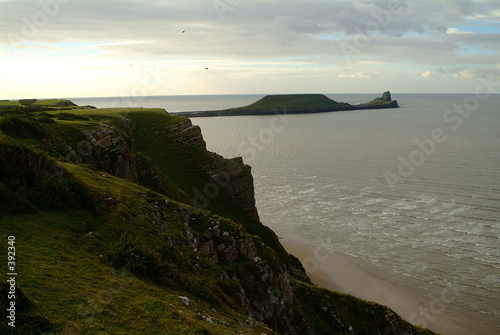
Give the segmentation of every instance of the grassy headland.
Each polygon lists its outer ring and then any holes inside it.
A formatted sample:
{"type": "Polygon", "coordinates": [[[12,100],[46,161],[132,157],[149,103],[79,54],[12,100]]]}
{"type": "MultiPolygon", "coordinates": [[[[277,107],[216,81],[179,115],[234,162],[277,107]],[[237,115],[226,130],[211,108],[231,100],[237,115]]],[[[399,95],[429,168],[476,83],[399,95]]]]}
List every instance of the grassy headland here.
{"type": "Polygon", "coordinates": [[[226,116],[249,115],[295,114],[331,112],[365,109],[394,108],[398,108],[398,101],[392,101],[389,92],[385,92],[382,96],[364,104],[356,105],[335,101],[321,94],[300,94],[278,95],[268,95],[257,101],[249,105],[241,107],[222,110],[208,111],[198,111],[177,113],[175,114],[190,117],[226,116]]]}

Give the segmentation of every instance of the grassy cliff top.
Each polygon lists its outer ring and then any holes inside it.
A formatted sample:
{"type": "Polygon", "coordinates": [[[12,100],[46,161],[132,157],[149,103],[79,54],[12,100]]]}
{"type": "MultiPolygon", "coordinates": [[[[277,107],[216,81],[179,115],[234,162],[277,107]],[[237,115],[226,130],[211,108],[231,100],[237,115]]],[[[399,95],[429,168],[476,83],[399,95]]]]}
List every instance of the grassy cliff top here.
{"type": "Polygon", "coordinates": [[[19,100],[0,100],[0,107],[5,106],[13,106],[36,107],[59,108],[67,107],[78,108],[85,108],[75,105],[71,100],[63,99],[44,99],[40,100],[36,99],[23,99],[19,100]]]}
{"type": "Polygon", "coordinates": [[[310,109],[311,107],[328,108],[333,108],[338,107],[339,103],[321,94],[289,94],[285,95],[268,95],[249,105],[241,108],[250,110],[259,109],[263,110],[266,109],[274,109],[283,108],[283,106],[287,106],[299,109],[310,109]]]}

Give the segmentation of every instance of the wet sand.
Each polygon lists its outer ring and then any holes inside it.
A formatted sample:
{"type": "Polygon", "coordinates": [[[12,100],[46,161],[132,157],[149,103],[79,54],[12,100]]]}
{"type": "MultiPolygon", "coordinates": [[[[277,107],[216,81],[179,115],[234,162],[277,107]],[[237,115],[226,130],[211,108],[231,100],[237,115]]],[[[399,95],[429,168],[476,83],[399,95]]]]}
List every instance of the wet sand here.
{"type": "MultiPolygon", "coordinates": [[[[441,309],[443,297],[437,297],[433,299],[425,298],[414,291],[409,287],[404,287],[374,274],[370,272],[352,260],[347,256],[337,252],[332,253],[312,245],[284,238],[281,242],[287,251],[300,259],[313,283],[331,290],[352,295],[362,299],[376,302],[383,305],[388,306],[406,320],[416,325],[422,326],[440,334],[447,335],[494,334],[493,329],[485,329],[477,322],[468,319],[466,315],[458,315],[445,308],[441,309]],[[433,309],[440,313],[432,313],[433,306],[437,306],[433,309]]],[[[444,291],[444,297],[452,297],[453,292],[444,291]]]]}

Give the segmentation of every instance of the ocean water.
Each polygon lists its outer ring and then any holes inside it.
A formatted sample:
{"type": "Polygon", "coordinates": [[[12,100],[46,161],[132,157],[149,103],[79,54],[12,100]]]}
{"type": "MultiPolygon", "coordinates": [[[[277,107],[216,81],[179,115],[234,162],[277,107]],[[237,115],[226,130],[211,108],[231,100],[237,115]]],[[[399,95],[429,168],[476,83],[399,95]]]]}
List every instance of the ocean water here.
{"type": "MultiPolygon", "coordinates": [[[[193,118],[193,123],[200,126],[209,149],[226,157],[242,156],[245,163],[251,165],[255,183],[256,201],[262,222],[272,228],[279,236],[302,240],[345,254],[385,279],[399,283],[418,291],[427,298],[434,318],[445,312],[455,311],[466,314],[491,329],[500,329],[500,95],[493,95],[484,100],[476,100],[465,94],[392,94],[402,107],[397,109],[339,112],[318,114],[193,118]]],[[[264,95],[146,97],[137,103],[143,107],[161,107],[171,111],[206,110],[247,105],[264,95]]],[[[337,101],[359,103],[371,100],[375,94],[327,94],[337,101]]],[[[109,107],[121,98],[72,99],[75,103],[109,107]]],[[[414,322],[424,318],[417,313],[414,322]]]]}

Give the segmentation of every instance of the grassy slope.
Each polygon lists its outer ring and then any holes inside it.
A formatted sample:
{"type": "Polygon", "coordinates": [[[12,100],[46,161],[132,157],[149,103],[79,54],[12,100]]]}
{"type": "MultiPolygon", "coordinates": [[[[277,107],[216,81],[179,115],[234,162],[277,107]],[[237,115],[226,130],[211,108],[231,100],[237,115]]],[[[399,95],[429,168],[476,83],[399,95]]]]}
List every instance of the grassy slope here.
{"type": "MultiPolygon", "coordinates": [[[[235,334],[234,330],[229,330],[218,321],[229,322],[235,330],[240,328],[246,332],[259,334],[266,329],[258,326],[254,328],[234,322],[240,316],[228,308],[214,312],[209,304],[188,294],[183,290],[168,287],[137,278],[129,272],[116,270],[108,265],[105,256],[111,252],[109,246],[126,230],[140,239],[159,246],[161,241],[150,236],[154,234],[160,234],[159,229],[152,229],[145,217],[134,218],[146,204],[146,197],[141,196],[150,193],[147,189],[95,171],[67,165],[74,174],[92,188],[103,191],[105,197],[116,199],[116,206],[110,206],[108,215],[95,217],[85,210],[76,210],[45,212],[29,215],[3,216],[0,231],[3,240],[8,235],[16,235],[18,285],[35,304],[40,315],[55,325],[49,333],[69,333],[126,334],[138,333],[165,334],[166,329],[171,334],[235,334]],[[186,306],[179,300],[178,295],[186,295],[198,303],[191,307],[186,306]],[[201,315],[210,316],[216,323],[203,322],[201,315]],[[92,238],[87,235],[92,230],[92,238]]],[[[171,236],[182,235],[181,228],[171,224],[171,236]]],[[[166,200],[163,196],[150,194],[157,200],[166,200]]],[[[0,268],[7,268],[3,257],[0,262],[0,268]]],[[[171,203],[173,208],[182,205],[171,203]]],[[[6,279],[2,273],[0,279],[6,279]]]]}
{"type": "Polygon", "coordinates": [[[367,105],[373,105],[377,106],[390,105],[391,103],[391,101],[388,101],[381,98],[376,98],[366,104],[367,105]]]}
{"type": "Polygon", "coordinates": [[[334,108],[339,106],[340,104],[320,94],[293,94],[291,95],[269,95],[264,97],[256,102],[241,108],[244,109],[279,109],[287,106],[299,109],[309,109],[313,107],[320,108],[334,108]]]}
{"type": "MultiPolygon", "coordinates": [[[[37,106],[51,108],[55,109],[68,108],[67,104],[71,104],[70,100],[62,99],[43,99],[41,100],[33,99],[31,100],[37,100],[28,106],[35,107],[37,106]]],[[[4,100],[0,102],[0,107],[7,106],[23,106],[19,100],[4,100]]],[[[71,106],[71,108],[78,109],[83,109],[83,106],[71,106]]]]}
{"type": "Polygon", "coordinates": [[[266,112],[275,111],[278,113],[299,111],[304,112],[309,111],[313,112],[318,111],[349,109],[353,107],[351,105],[344,103],[339,103],[321,94],[292,94],[288,95],[270,95],[266,96],[252,104],[238,108],[233,108],[222,111],[231,114],[236,114],[239,112],[266,112]]]}
{"type": "MultiPolygon", "coordinates": [[[[342,294],[307,284],[303,283],[294,291],[296,295],[301,302],[304,312],[309,316],[309,320],[315,329],[316,335],[345,334],[372,334],[377,333],[388,334],[388,320],[401,320],[400,317],[387,307],[375,303],[362,300],[347,294],[342,294]]],[[[403,330],[409,330],[422,335],[430,335],[435,334],[428,330],[412,326],[408,324],[406,329],[400,329],[400,334],[408,334],[403,330]]]]}

